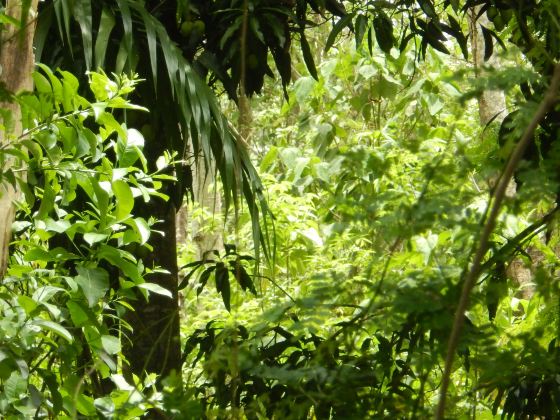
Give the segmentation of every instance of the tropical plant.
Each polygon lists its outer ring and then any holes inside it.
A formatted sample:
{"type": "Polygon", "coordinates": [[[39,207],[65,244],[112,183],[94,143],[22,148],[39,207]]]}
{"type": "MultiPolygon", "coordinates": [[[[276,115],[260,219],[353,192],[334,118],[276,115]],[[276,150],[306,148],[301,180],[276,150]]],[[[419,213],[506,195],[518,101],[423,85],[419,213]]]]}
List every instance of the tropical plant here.
{"type": "Polygon", "coordinates": [[[142,414],[145,407],[137,404],[145,400],[135,386],[128,385],[123,374],[134,384],[141,385],[128,369],[121,355],[130,340],[131,328],[128,322],[136,290],[145,302],[152,293],[170,296],[172,292],[146,280],[146,275],[158,268],[145,267],[138,255],[151,250],[148,244],[155,218],[144,219],[135,214],[134,205],[158,197],[169,199],[159,191],[163,184],[172,180],[164,171],[170,163],[163,155],[159,162],[159,170],[150,174],[143,154],[144,140],[140,132],[116,121],[112,113],[119,109],[145,110],[125,100],[138,82],[125,76],[111,80],[103,73],[89,73],[90,85],[95,101],[90,102],[78,94],[79,82],[73,75],[65,71],[54,73],[46,66],[41,65],[34,75],[36,94],[25,92],[16,97],[22,108],[24,135],[1,150],[3,160],[10,156],[19,157],[20,166],[3,171],[3,180],[17,185],[25,195],[19,203],[9,269],[2,283],[1,309],[2,313],[1,370],[2,389],[0,407],[3,416],[23,416],[94,415],[97,411],[130,416],[142,414]]]}
{"type": "MultiPolygon", "coordinates": [[[[43,416],[329,418],[439,417],[555,417],[559,407],[558,377],[557,200],[558,73],[558,6],[551,1],[504,4],[489,0],[434,3],[429,0],[386,2],[303,0],[274,2],[263,0],[144,2],[133,0],[57,0],[41,3],[35,47],[43,62],[64,68],[56,73],[41,64],[33,77],[37,92],[12,95],[22,107],[25,133],[17,131],[2,149],[2,159],[14,156],[22,162],[3,167],[3,179],[26,194],[18,216],[8,275],[2,284],[3,338],[0,362],[0,408],[5,416],[43,416]],[[191,183],[190,167],[195,159],[214,159],[227,205],[236,209],[217,218],[228,228],[224,251],[209,252],[196,262],[186,246],[177,268],[174,215],[191,183]],[[471,69],[468,64],[467,10],[471,16],[488,15],[481,29],[486,59],[507,46],[502,69],[471,69]],[[480,127],[473,98],[491,89],[503,90],[511,112],[480,127]],[[222,90],[239,103],[237,111],[222,100],[226,112],[239,112],[241,134],[253,123],[250,146],[225,118],[214,95],[222,90]],[[88,76],[95,98],[90,104],[81,81],[71,74],[88,76]],[[129,75],[108,78],[104,72],[86,73],[97,66],[129,75]],[[188,322],[179,323],[179,288],[186,303],[182,311],[188,322]],[[266,83],[274,68],[280,73],[281,86],[266,83]],[[512,273],[518,265],[528,273],[524,282],[512,273]],[[518,192],[505,194],[512,175],[518,192]],[[250,153],[260,161],[259,173],[251,166],[250,153]],[[147,80],[137,86],[134,71],[147,80]],[[253,120],[246,118],[252,100],[253,120]]],[[[21,29],[25,8],[18,19],[3,12],[1,23],[21,29]]]]}

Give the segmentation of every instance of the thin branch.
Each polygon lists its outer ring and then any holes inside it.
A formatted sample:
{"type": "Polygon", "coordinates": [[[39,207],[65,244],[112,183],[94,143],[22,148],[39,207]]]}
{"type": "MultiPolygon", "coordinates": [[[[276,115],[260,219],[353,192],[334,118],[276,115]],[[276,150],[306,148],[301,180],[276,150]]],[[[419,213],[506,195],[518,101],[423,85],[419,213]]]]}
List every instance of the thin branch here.
{"type": "Polygon", "coordinates": [[[492,207],[481,234],[478,247],[475,254],[472,265],[465,278],[459,302],[455,313],[454,320],[449,340],[440,391],[439,401],[435,417],[438,420],[444,420],[446,399],[454,357],[463,325],[471,291],[480,273],[482,262],[489,246],[489,238],[495,227],[496,222],[507,187],[527,147],[531,141],[537,127],[551,107],[556,103],[558,96],[558,90],[560,86],[560,64],[556,64],[550,85],[543,99],[531,121],[525,130],[520,140],[513,151],[500,179],[497,187],[493,195],[493,200],[489,203],[492,207]]]}
{"type": "Polygon", "coordinates": [[[536,235],[542,231],[541,228],[553,220],[560,209],[558,205],[548,213],[525,229],[514,237],[507,240],[507,243],[503,246],[490,258],[481,265],[480,273],[483,273],[499,262],[505,261],[508,257],[513,257],[514,252],[522,246],[526,242],[532,239],[536,235]]]}

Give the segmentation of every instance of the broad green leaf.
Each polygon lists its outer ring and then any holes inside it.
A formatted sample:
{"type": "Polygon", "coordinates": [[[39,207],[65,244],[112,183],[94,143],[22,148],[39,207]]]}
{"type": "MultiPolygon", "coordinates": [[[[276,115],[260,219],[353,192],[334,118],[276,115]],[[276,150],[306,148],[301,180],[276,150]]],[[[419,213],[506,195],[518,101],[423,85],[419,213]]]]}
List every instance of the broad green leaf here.
{"type": "Polygon", "coordinates": [[[304,103],[313,90],[316,85],[317,81],[310,77],[301,77],[294,83],[294,87],[296,99],[300,104],[304,103]]]}
{"type": "Polygon", "coordinates": [[[52,285],[46,285],[41,287],[40,287],[34,292],[32,297],[35,301],[39,303],[43,303],[47,302],[56,295],[61,292],[65,292],[65,289],[61,287],[57,287],[52,285]]]}
{"type": "Polygon", "coordinates": [[[19,372],[14,371],[10,376],[5,382],[3,387],[6,397],[10,400],[16,400],[18,401],[26,397],[27,391],[27,380],[23,378],[19,372]]]}
{"type": "Polygon", "coordinates": [[[105,295],[109,288],[109,276],[106,270],[99,268],[95,268],[79,266],[77,267],[78,275],[74,278],[82,290],[87,300],[90,308],[98,303],[105,295]]]}
{"type": "Polygon", "coordinates": [[[115,197],[117,202],[116,207],[115,216],[118,221],[128,218],[131,214],[132,210],[134,206],[134,198],[130,186],[124,181],[120,180],[112,181],[112,186],[115,197]]]}
{"type": "MultiPolygon", "coordinates": [[[[81,257],[76,254],[70,252],[64,248],[60,247],[56,247],[50,251],[50,255],[52,256],[54,261],[62,262],[67,260],[71,260],[80,259],[80,258],[81,257]]],[[[66,233],[69,237],[70,236],[69,231],[71,228],[69,228],[66,233]]]]}
{"type": "Polygon", "coordinates": [[[130,224],[138,235],[140,239],[140,244],[143,245],[149,240],[151,232],[150,228],[147,222],[142,218],[138,218],[130,219],[130,224]]]}
{"type": "Polygon", "coordinates": [[[46,173],[45,178],[45,183],[42,197],[40,206],[36,216],[37,219],[45,219],[49,214],[52,210],[54,205],[54,201],[56,197],[56,192],[54,191],[51,183],[53,178],[53,174],[46,173]]]}
{"type": "MultiPolygon", "coordinates": [[[[54,95],[54,99],[58,102],[62,102],[63,98],[63,89],[61,80],[54,73],[49,67],[41,63],[36,63],[36,66],[42,70],[46,74],[49,79],[54,95]]],[[[59,107],[59,104],[54,103],[58,110],[59,107]]]]}
{"type": "Polygon", "coordinates": [[[374,66],[370,64],[366,64],[361,66],[358,68],[358,73],[366,79],[368,79],[374,76],[379,73],[379,70],[374,66]]]}
{"type": "Polygon", "coordinates": [[[87,182],[80,183],[86,192],[93,192],[94,205],[96,205],[96,209],[99,213],[99,221],[100,223],[99,227],[101,230],[105,228],[107,223],[107,219],[109,202],[109,195],[101,182],[96,179],[90,177],[87,182]],[[91,190],[88,188],[91,186],[91,190]]]}
{"type": "Polygon", "coordinates": [[[76,301],[70,300],[66,304],[70,314],[72,321],[76,327],[80,327],[85,326],[91,324],[90,317],[88,314],[89,309],[84,307],[83,307],[81,303],[76,301]]]}
{"type": "Polygon", "coordinates": [[[98,251],[97,256],[100,259],[104,259],[113,265],[121,270],[127,278],[137,283],[141,282],[142,278],[140,270],[138,266],[125,259],[119,250],[105,244],[101,244],[98,251]]]}
{"type": "Polygon", "coordinates": [[[438,95],[430,93],[424,93],[422,96],[422,101],[427,105],[429,114],[433,116],[434,116],[440,111],[444,108],[445,104],[440,100],[438,95]]]}
{"type": "Polygon", "coordinates": [[[84,416],[90,418],[96,416],[96,411],[93,398],[82,393],[79,393],[74,401],[77,411],[84,416]]]}
{"type": "Polygon", "coordinates": [[[90,88],[94,94],[97,101],[106,101],[111,98],[118,94],[118,86],[115,82],[111,80],[104,74],[96,72],[89,72],[90,82],[90,88]]]}
{"type": "Polygon", "coordinates": [[[71,226],[71,225],[70,221],[66,220],[56,220],[56,221],[50,218],[48,218],[45,222],[45,228],[46,230],[58,233],[63,233],[67,231],[71,226]]]}
{"type": "Polygon", "coordinates": [[[97,233],[93,232],[89,232],[84,234],[84,240],[91,246],[96,243],[106,240],[109,236],[106,234],[97,233]]]}
{"type": "Polygon", "coordinates": [[[356,18],[355,23],[355,38],[356,46],[358,47],[362,44],[364,36],[367,30],[368,22],[367,16],[363,14],[359,14],[356,18]]]}
{"type": "Polygon", "coordinates": [[[47,79],[47,78],[42,75],[41,73],[37,72],[33,72],[32,76],[35,87],[36,88],[38,92],[45,94],[51,94],[53,93],[51,85],[47,79]]]}
{"type": "Polygon", "coordinates": [[[36,309],[38,305],[37,302],[30,297],[25,295],[21,295],[17,297],[17,300],[20,305],[25,311],[28,316],[36,309]]]}
{"type": "Polygon", "coordinates": [[[150,291],[150,292],[165,296],[172,298],[172,292],[167,289],[157,284],[153,283],[145,282],[147,283],[142,283],[137,285],[137,287],[150,291]]]}
{"type": "Polygon", "coordinates": [[[42,261],[47,262],[52,261],[54,260],[50,253],[46,250],[42,248],[33,248],[28,251],[27,251],[23,257],[24,261],[29,261],[27,262],[36,261],[42,261]]]}
{"type": "Polygon", "coordinates": [[[73,338],[69,331],[65,328],[59,324],[48,320],[40,319],[33,319],[32,324],[36,325],[48,331],[54,333],[63,338],[70,343],[73,343],[73,338]]]}
{"type": "Polygon", "coordinates": [[[93,349],[98,350],[102,350],[101,343],[101,334],[97,325],[86,325],[83,329],[84,335],[88,343],[93,349]]]}
{"type": "MultiPolygon", "coordinates": [[[[63,97],[63,108],[65,112],[70,113],[75,111],[74,103],[78,94],[79,84],[78,80],[72,73],[65,71],[57,70],[62,75],[63,97]]],[[[65,1],[60,3],[66,3],[65,1]]]]}
{"type": "Polygon", "coordinates": [[[120,352],[121,350],[121,346],[119,338],[114,336],[108,335],[102,335],[101,338],[101,344],[103,349],[110,355],[114,355],[120,352]]]}
{"type": "Polygon", "coordinates": [[[117,144],[117,156],[120,167],[126,168],[133,165],[138,159],[142,157],[142,152],[141,150],[144,146],[145,141],[143,136],[137,129],[128,129],[125,137],[119,137],[117,144]]]}

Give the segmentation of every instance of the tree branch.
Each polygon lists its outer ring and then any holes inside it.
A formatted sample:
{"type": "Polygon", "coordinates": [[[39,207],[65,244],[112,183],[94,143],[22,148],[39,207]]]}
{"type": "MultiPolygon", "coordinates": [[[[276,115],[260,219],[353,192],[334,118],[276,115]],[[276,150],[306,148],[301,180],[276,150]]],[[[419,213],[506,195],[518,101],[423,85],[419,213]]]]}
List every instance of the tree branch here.
{"type": "Polygon", "coordinates": [[[531,121],[525,130],[520,140],[513,151],[501,176],[497,187],[493,195],[493,200],[489,203],[492,207],[481,234],[478,247],[475,254],[472,265],[465,278],[457,309],[455,313],[454,320],[449,340],[440,391],[439,401],[435,416],[436,420],[444,420],[446,396],[450,381],[450,376],[456,350],[463,325],[471,291],[480,273],[482,261],[488,249],[490,236],[494,229],[509,182],[533,136],[535,130],[550,108],[556,103],[560,84],[560,64],[556,64],[550,85],[543,99],[531,121]]]}

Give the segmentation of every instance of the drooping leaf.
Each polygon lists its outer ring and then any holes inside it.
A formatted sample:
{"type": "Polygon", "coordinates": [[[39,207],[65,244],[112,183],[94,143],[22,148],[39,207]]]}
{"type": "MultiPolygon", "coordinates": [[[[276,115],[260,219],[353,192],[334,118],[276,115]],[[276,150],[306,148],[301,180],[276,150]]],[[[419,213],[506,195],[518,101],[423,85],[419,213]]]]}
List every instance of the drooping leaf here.
{"type": "Polygon", "coordinates": [[[153,283],[145,282],[147,283],[142,283],[137,285],[137,287],[147,290],[153,293],[168,297],[171,299],[172,297],[172,292],[167,289],[157,284],[153,283]]]}
{"type": "Polygon", "coordinates": [[[326,41],[324,49],[326,53],[333,45],[337,37],[344,28],[349,26],[352,22],[353,14],[347,14],[336,22],[328,36],[326,41]]]}
{"type": "Polygon", "coordinates": [[[75,17],[80,27],[83,42],[84,54],[87,69],[92,69],[93,49],[93,42],[92,38],[93,34],[92,13],[91,0],[75,0],[76,4],[74,8],[75,17]]]}
{"type": "Polygon", "coordinates": [[[318,76],[317,71],[310,47],[306,37],[304,31],[301,31],[301,45],[303,57],[308,70],[313,78],[318,81],[318,76]]]}
{"type": "Polygon", "coordinates": [[[217,292],[221,294],[225,306],[228,311],[232,310],[230,301],[231,293],[230,289],[229,272],[223,263],[218,263],[216,266],[215,276],[216,288],[217,292]]]}
{"type": "Polygon", "coordinates": [[[111,33],[116,23],[116,21],[113,15],[109,9],[103,6],[94,50],[95,54],[95,65],[99,68],[104,68],[105,57],[111,33]]]}
{"type": "Polygon", "coordinates": [[[375,31],[377,41],[379,46],[382,51],[386,53],[390,53],[391,49],[394,45],[393,27],[391,19],[382,11],[379,11],[373,20],[373,27],[375,31]]]}
{"type": "Polygon", "coordinates": [[[493,52],[493,46],[492,33],[493,32],[488,29],[481,25],[480,24],[480,28],[481,28],[484,41],[484,61],[486,61],[492,56],[493,52]]]}
{"type": "Polygon", "coordinates": [[[438,18],[434,5],[431,0],[418,0],[418,2],[421,8],[427,16],[431,18],[431,19],[438,20],[438,18]]]}
{"type": "Polygon", "coordinates": [[[368,24],[368,20],[365,14],[360,14],[356,17],[355,24],[355,39],[356,47],[359,47],[362,43],[367,30],[368,24]]]}
{"type": "Polygon", "coordinates": [[[118,221],[128,218],[131,214],[132,210],[134,206],[134,198],[130,186],[124,181],[120,180],[116,180],[112,182],[112,188],[115,195],[116,201],[116,205],[115,216],[118,221]]]}
{"type": "Polygon", "coordinates": [[[208,281],[213,271],[217,269],[215,265],[208,268],[200,275],[199,280],[199,285],[197,288],[197,295],[201,295],[200,294],[208,281]]]}
{"type": "Polygon", "coordinates": [[[466,61],[468,58],[468,46],[467,37],[463,33],[461,27],[459,23],[452,15],[448,14],[447,16],[449,21],[452,32],[447,32],[454,36],[457,41],[458,42],[462,52],[466,61]]]}
{"type": "Polygon", "coordinates": [[[243,266],[241,262],[241,257],[233,261],[230,261],[231,271],[234,277],[237,281],[241,287],[243,291],[249,290],[252,294],[256,296],[257,294],[253,281],[243,266]]]}
{"type": "Polygon", "coordinates": [[[135,283],[139,283],[142,282],[142,278],[140,268],[135,264],[130,261],[131,256],[126,256],[127,260],[123,254],[123,251],[107,245],[105,244],[101,244],[96,254],[99,259],[104,259],[122,271],[127,278],[135,283]]]}
{"type": "Polygon", "coordinates": [[[157,36],[155,28],[148,14],[142,14],[144,21],[146,31],[146,35],[148,44],[148,50],[150,58],[150,65],[151,65],[154,88],[157,89],[157,79],[158,75],[157,70],[157,36]]]}
{"type": "MultiPolygon", "coordinates": [[[[197,271],[204,266],[202,262],[197,261],[195,262],[190,264],[194,264],[189,266],[194,267],[191,271],[184,276],[180,283],[178,287],[178,291],[183,289],[187,286],[190,279],[196,272],[197,271]]],[[[188,263],[187,266],[186,266],[182,268],[187,268],[189,265],[188,263]]]]}
{"type": "Polygon", "coordinates": [[[54,4],[55,14],[56,16],[61,40],[64,42],[65,37],[72,56],[73,51],[70,30],[70,21],[71,15],[69,2],[65,1],[55,1],[54,4]]]}
{"type": "Polygon", "coordinates": [[[46,330],[54,333],[59,336],[63,338],[70,343],[74,342],[73,341],[73,337],[68,330],[58,323],[43,319],[33,319],[32,324],[36,325],[46,330]]]}

